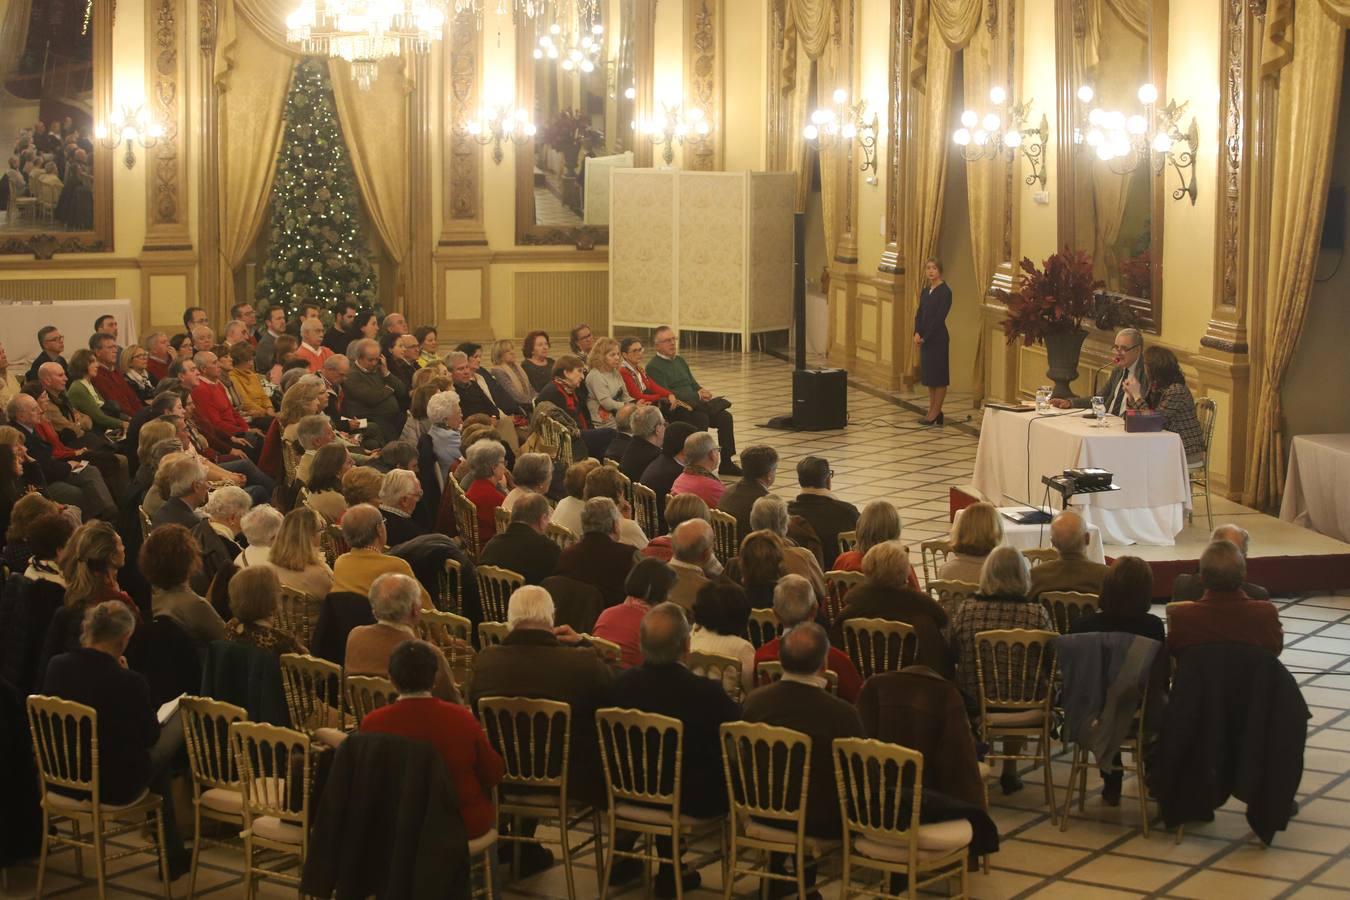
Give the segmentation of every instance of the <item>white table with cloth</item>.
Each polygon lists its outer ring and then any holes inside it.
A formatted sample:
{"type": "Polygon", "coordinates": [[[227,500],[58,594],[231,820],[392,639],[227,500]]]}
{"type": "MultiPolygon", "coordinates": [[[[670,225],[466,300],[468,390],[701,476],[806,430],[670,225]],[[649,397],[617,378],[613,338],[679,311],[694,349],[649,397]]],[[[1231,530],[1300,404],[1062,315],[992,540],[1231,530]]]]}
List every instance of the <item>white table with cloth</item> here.
{"type": "MultiPolygon", "coordinates": [[[[1003,544],[1024,550],[1050,547],[1049,524],[1020,524],[1009,519],[1006,514],[1001,516],[1004,535],[1003,544]]],[[[1085,554],[1090,561],[1105,564],[1105,557],[1100,529],[1089,522],[1088,527],[1090,541],[1085,554]]],[[[1026,511],[1029,507],[1021,506],[999,507],[998,511],[1002,514],[1026,511]]]]}
{"type": "MultiPolygon", "coordinates": [[[[96,300],[23,301],[0,299],[0,342],[4,345],[11,370],[22,375],[40,351],[37,339],[37,330],[48,325],[56,325],[65,339],[67,361],[76,350],[87,346],[88,339],[94,332],[94,322],[102,314],[111,314],[117,319],[119,327],[118,345],[125,347],[137,342],[138,334],[131,301],[123,299],[96,300]]],[[[0,298],[5,289],[0,284],[0,298]]]]}
{"type": "Polygon", "coordinates": [[[1291,444],[1289,461],[1279,519],[1299,525],[1340,541],[1350,543],[1350,434],[1295,435],[1291,444]]]}
{"type": "Polygon", "coordinates": [[[1043,475],[1059,475],[1068,467],[1096,467],[1111,472],[1118,491],[1074,495],[1070,503],[1081,510],[1088,523],[1098,528],[1104,543],[1171,546],[1184,525],[1191,498],[1184,451],[1178,435],[1168,431],[1126,434],[1122,419],[1110,416],[1105,427],[1099,428],[1079,410],[1041,414],[987,408],[984,415],[975,464],[973,486],[997,507],[1009,501],[1039,507],[1046,491],[1040,480],[1043,475]]]}

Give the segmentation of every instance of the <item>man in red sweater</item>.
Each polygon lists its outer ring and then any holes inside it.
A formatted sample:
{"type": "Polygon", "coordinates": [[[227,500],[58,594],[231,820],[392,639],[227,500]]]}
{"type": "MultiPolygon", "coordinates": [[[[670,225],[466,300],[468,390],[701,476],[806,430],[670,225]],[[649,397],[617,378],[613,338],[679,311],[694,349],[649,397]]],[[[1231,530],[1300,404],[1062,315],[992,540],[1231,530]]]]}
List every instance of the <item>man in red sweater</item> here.
{"type": "Polygon", "coordinates": [[[194,360],[199,376],[198,384],[190,391],[196,407],[197,416],[224,433],[233,436],[242,435],[250,430],[248,424],[234,407],[225,386],[220,383],[221,369],[217,355],[212,351],[196,353],[194,360]]]}
{"type": "Polygon", "coordinates": [[[114,403],[124,415],[133,416],[145,406],[125,378],[118,370],[118,350],[115,336],[100,332],[90,338],[89,345],[100,365],[93,379],[94,386],[106,401],[114,403]]]}
{"type": "Polygon", "coordinates": [[[1211,542],[1199,559],[1199,577],[1205,592],[1199,601],[1173,602],[1167,606],[1167,644],[1169,652],[1175,657],[1191,646],[1212,643],[1243,643],[1258,646],[1278,656],[1283,650],[1283,632],[1277,608],[1269,600],[1252,600],[1241,589],[1246,577],[1245,560],[1240,550],[1226,539],[1211,542]]]}
{"type": "Polygon", "coordinates": [[[389,658],[388,669],[390,678],[398,692],[398,700],[368,714],[359,725],[362,732],[390,734],[430,743],[436,748],[444,760],[460,801],[460,811],[470,839],[480,837],[495,826],[491,789],[502,780],[505,770],[503,759],[490,745],[482,728],[468,708],[434,698],[431,693],[438,669],[439,650],[424,641],[410,639],[398,645],[389,658]]]}
{"type": "MultiPolygon", "coordinates": [[[[788,574],[779,579],[774,591],[773,608],[784,631],[800,623],[814,621],[817,614],[817,603],[811,583],[802,575],[788,574]]],[[[863,680],[850,658],[838,648],[829,647],[827,657],[827,670],[836,673],[838,680],[838,697],[851,704],[855,704],[862,689],[863,680]]],[[[756,669],[760,663],[778,660],[780,639],[775,638],[761,645],[755,655],[756,669]]]]}

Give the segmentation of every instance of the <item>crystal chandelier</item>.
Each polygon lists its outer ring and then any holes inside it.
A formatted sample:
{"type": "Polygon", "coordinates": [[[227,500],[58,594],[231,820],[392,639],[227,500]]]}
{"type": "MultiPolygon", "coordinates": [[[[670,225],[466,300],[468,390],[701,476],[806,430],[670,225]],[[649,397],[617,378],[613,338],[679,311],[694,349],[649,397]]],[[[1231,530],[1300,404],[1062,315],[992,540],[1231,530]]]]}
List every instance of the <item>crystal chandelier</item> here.
{"type": "Polygon", "coordinates": [[[566,71],[578,70],[584,73],[594,72],[603,46],[603,25],[597,23],[572,31],[555,22],[538,40],[538,45],[533,52],[534,59],[558,60],[561,68],[566,71]]]}
{"type": "Polygon", "coordinates": [[[286,20],[288,42],[299,45],[304,53],[343,59],[352,64],[352,77],[361,89],[369,89],[377,76],[379,60],[399,56],[405,52],[417,54],[426,52],[432,41],[439,38],[445,21],[444,5],[438,0],[301,0],[301,4],[286,20]]]}

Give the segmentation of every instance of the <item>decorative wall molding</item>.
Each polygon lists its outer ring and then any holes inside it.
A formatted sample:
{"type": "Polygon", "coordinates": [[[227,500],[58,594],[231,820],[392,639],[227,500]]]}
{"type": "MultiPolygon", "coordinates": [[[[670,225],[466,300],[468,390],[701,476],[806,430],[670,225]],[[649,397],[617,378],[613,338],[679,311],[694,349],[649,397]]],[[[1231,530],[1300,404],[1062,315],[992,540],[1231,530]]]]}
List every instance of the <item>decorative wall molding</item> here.
{"type": "Polygon", "coordinates": [[[146,201],[147,207],[145,250],[181,250],[192,248],[188,223],[187,156],[184,138],[186,112],[181,93],[186,83],[185,62],[182,51],[186,43],[186,0],[152,0],[146,6],[146,81],[150,114],[165,129],[156,146],[147,151],[146,201]]]}
{"type": "Polygon", "coordinates": [[[896,276],[904,274],[904,260],[899,238],[904,213],[900,205],[900,192],[904,179],[909,131],[906,120],[910,95],[907,73],[913,32],[913,0],[890,0],[890,45],[888,63],[889,103],[886,128],[888,134],[886,166],[886,243],[878,267],[880,273],[896,276]]]}
{"type": "Polygon", "coordinates": [[[445,97],[442,116],[443,124],[443,189],[440,244],[486,243],[483,209],[482,148],[465,130],[464,125],[479,113],[483,47],[482,34],[472,13],[467,10],[447,21],[442,53],[443,63],[442,89],[445,97]]]}
{"type": "Polygon", "coordinates": [[[218,96],[215,81],[215,51],[217,36],[217,0],[197,0],[197,24],[200,65],[197,126],[198,132],[198,189],[197,234],[199,250],[198,303],[209,308],[219,303],[214,297],[219,275],[218,158],[218,96]]]}
{"type": "Polygon", "coordinates": [[[685,144],[684,168],[692,170],[721,171],[725,166],[723,98],[725,86],[725,63],[723,47],[725,0],[684,0],[685,94],[692,106],[701,110],[712,131],[703,142],[685,144]]]}
{"type": "Polygon", "coordinates": [[[68,254],[98,252],[111,249],[98,239],[87,236],[61,236],[50,233],[37,233],[0,240],[0,255],[22,254],[32,256],[35,261],[51,260],[56,253],[68,254]]]}

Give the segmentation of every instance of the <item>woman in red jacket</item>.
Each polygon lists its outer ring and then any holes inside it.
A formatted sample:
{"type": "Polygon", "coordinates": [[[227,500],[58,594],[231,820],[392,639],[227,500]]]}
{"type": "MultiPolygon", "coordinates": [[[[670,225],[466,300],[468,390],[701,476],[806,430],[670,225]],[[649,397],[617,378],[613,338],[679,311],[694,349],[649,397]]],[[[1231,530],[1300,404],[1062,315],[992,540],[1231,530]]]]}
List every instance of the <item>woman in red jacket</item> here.
{"type": "Polygon", "coordinates": [[[679,400],[674,394],[651,379],[642,365],[644,350],[641,340],[635,337],[625,337],[620,342],[620,351],[622,359],[621,372],[629,394],[638,401],[655,405],[664,404],[672,412],[680,409],[691,410],[690,406],[679,400]]]}
{"type": "Polygon", "coordinates": [[[479,547],[484,546],[495,534],[495,511],[502,503],[511,486],[508,484],[504,445],[494,440],[480,440],[471,445],[456,473],[468,499],[474,503],[477,510],[479,538],[479,547]]]}
{"type": "Polygon", "coordinates": [[[360,723],[361,732],[391,734],[431,743],[444,759],[459,799],[460,811],[470,840],[479,837],[496,825],[490,790],[501,781],[505,772],[504,762],[490,745],[483,730],[469,709],[434,697],[431,692],[440,663],[441,650],[424,641],[411,639],[398,645],[389,657],[388,673],[399,695],[396,701],[371,712],[360,723]]]}

